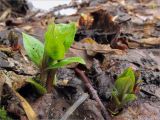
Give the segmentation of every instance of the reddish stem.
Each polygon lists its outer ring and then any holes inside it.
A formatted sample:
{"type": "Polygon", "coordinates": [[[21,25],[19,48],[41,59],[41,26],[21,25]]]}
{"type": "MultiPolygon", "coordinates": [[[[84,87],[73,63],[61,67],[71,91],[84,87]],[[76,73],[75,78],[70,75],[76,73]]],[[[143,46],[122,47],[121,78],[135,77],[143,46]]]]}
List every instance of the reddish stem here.
{"type": "Polygon", "coordinates": [[[103,116],[105,120],[110,120],[111,119],[107,111],[106,110],[105,106],[104,106],[99,97],[96,90],[94,89],[90,82],[89,77],[88,79],[84,72],[83,73],[80,69],[76,68],[75,67],[75,72],[81,77],[85,85],[89,91],[93,98],[94,99],[96,100],[101,109],[102,113],[103,116]]]}
{"type": "Polygon", "coordinates": [[[52,92],[53,86],[53,81],[55,77],[56,71],[57,70],[52,70],[48,71],[48,73],[46,83],[47,92],[50,93],[52,92]]]}

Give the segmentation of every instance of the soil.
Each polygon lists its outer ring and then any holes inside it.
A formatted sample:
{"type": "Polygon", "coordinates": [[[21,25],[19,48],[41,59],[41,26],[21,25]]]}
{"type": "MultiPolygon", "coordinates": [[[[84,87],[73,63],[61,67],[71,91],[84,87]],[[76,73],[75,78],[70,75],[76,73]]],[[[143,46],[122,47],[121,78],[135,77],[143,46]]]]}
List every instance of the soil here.
{"type": "MultiPolygon", "coordinates": [[[[15,90],[26,99],[36,114],[38,119],[42,120],[53,119],[61,119],[68,109],[81,97],[83,93],[89,93],[89,97],[70,115],[68,119],[85,120],[105,120],[104,113],[101,107],[87,87],[87,86],[75,70],[77,68],[85,72],[86,77],[89,79],[89,82],[98,95],[105,108],[109,118],[113,120],[159,120],[160,116],[160,49],[159,26],[159,17],[156,13],[160,6],[154,6],[157,1],[151,1],[147,4],[145,1],[127,0],[123,3],[111,0],[106,1],[104,0],[97,0],[95,3],[90,1],[75,5],[79,11],[75,14],[70,16],[54,15],[54,10],[39,16],[34,16],[29,19],[23,16],[22,23],[8,25],[6,24],[7,18],[0,25],[0,99],[0,106],[3,106],[7,112],[8,116],[13,119],[18,119],[27,120],[28,116],[23,107],[22,102],[16,95],[14,91],[15,90]],[[58,69],[57,74],[58,81],[52,92],[42,95],[39,94],[35,88],[26,81],[31,78],[38,79],[40,71],[31,61],[28,57],[23,47],[21,32],[25,31],[43,41],[42,33],[44,33],[49,18],[54,16],[55,18],[55,22],[58,23],[62,22],[66,23],[70,21],[75,21],[80,24],[75,37],[75,41],[83,45],[88,42],[87,47],[79,48],[78,44],[70,49],[68,54],[65,56],[74,56],[74,55],[83,57],[87,61],[85,65],[75,64],[58,69]],[[115,80],[127,67],[132,67],[138,75],[138,79],[142,80],[142,83],[138,86],[138,90],[136,92],[137,100],[126,105],[116,115],[112,115],[110,111],[114,105],[111,93],[113,89],[115,80]],[[19,37],[19,42],[21,49],[14,51],[10,42],[8,35],[11,30],[14,30],[19,37]],[[87,13],[87,21],[80,15],[82,13],[87,13]],[[110,52],[106,52],[105,48],[108,44],[110,52]],[[100,50],[94,49],[98,46],[100,50]],[[99,47],[98,45],[106,46],[104,47],[99,47]],[[151,43],[147,42],[151,39],[151,43]],[[158,42],[154,42],[156,38],[158,42]],[[93,45],[94,41],[97,45],[93,45]],[[89,37],[86,41],[84,39],[89,37]]],[[[64,9],[60,5],[58,9],[64,9]]],[[[24,12],[19,14],[27,14],[25,10],[24,12]]],[[[19,19],[16,17],[14,22],[19,19]]]]}

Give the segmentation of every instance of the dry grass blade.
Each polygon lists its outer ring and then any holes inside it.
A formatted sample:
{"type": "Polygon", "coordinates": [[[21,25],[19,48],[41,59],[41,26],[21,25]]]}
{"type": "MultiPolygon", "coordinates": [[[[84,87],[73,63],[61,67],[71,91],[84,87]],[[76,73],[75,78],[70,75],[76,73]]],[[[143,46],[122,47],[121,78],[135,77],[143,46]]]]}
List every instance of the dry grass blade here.
{"type": "Polygon", "coordinates": [[[71,106],[60,120],[67,120],[70,115],[75,111],[77,107],[81,105],[88,97],[89,95],[87,93],[83,93],[82,96],[80,96],[78,100],[71,106]]]}
{"type": "Polygon", "coordinates": [[[13,90],[15,94],[20,100],[22,106],[29,120],[38,120],[36,113],[35,113],[29,104],[19,93],[14,90],[13,90]]]}

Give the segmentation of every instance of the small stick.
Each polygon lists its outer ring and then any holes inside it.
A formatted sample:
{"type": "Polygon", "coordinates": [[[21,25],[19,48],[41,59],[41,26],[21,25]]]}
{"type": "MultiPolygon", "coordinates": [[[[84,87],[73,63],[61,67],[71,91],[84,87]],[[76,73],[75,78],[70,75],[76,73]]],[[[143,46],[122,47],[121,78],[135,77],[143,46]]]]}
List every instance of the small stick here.
{"type": "Polygon", "coordinates": [[[79,106],[87,99],[89,95],[87,93],[83,93],[82,96],[80,96],[78,100],[70,107],[60,120],[67,120],[68,118],[78,107],[79,106]]]}
{"type": "Polygon", "coordinates": [[[92,96],[97,102],[101,109],[102,114],[105,120],[110,120],[110,117],[107,111],[106,110],[106,109],[100,99],[96,91],[91,84],[89,79],[87,77],[84,72],[83,73],[80,69],[76,68],[75,67],[75,72],[80,76],[85,84],[85,85],[91,94],[92,96]]]}

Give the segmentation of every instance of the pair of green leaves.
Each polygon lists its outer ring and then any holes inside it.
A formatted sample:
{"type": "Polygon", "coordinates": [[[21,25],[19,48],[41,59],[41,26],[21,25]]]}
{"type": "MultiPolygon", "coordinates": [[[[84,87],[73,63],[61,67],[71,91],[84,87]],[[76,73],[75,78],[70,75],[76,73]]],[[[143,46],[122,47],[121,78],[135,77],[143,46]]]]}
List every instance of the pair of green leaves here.
{"type": "Polygon", "coordinates": [[[55,60],[59,60],[64,59],[65,52],[67,52],[67,51],[70,47],[74,40],[74,38],[76,31],[76,27],[74,23],[69,23],[71,24],[50,24],[48,27],[48,29],[46,33],[45,34],[45,50],[50,57],[55,60]]]}
{"type": "Polygon", "coordinates": [[[112,92],[112,95],[118,107],[122,107],[125,104],[136,99],[137,98],[133,91],[135,84],[136,80],[135,79],[135,75],[133,69],[130,67],[125,70],[124,71],[117,79],[115,82],[115,86],[113,87],[115,87],[112,92]]]}
{"type": "Polygon", "coordinates": [[[49,25],[47,30],[45,34],[45,43],[44,45],[37,39],[27,34],[23,33],[23,35],[24,47],[27,53],[30,58],[36,65],[40,67],[42,63],[42,61],[44,54],[45,54],[54,61],[56,60],[60,60],[57,63],[53,62],[55,64],[50,64],[47,69],[52,69],[62,67],[66,65],[74,62],[78,62],[82,64],[85,64],[84,60],[82,58],[78,57],[73,57],[65,59],[64,58],[66,53],[72,44],[74,40],[74,38],[76,31],[76,27],[74,23],[66,24],[54,24],[54,23],[49,25]]]}
{"type": "MultiPolygon", "coordinates": [[[[72,57],[64,59],[65,55],[65,54],[68,50],[72,44],[74,40],[74,38],[76,31],[76,26],[74,23],[66,24],[57,24],[51,23],[53,24],[49,24],[48,28],[44,36],[45,38],[45,44],[43,44],[37,39],[27,34],[23,33],[22,32],[23,36],[24,47],[30,59],[43,71],[47,70],[47,72],[41,72],[41,76],[45,76],[49,75],[46,73],[53,70],[51,70],[49,69],[54,69],[62,67],[71,63],[76,62],[83,64],[85,64],[84,60],[82,58],[78,57],[72,57]]],[[[41,95],[47,92],[45,88],[33,80],[29,80],[26,82],[28,82],[35,86],[41,95]]],[[[41,82],[42,82],[46,79],[42,77],[41,80],[42,78],[41,82]]]]}

